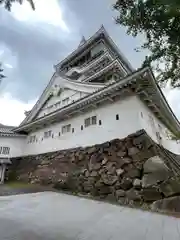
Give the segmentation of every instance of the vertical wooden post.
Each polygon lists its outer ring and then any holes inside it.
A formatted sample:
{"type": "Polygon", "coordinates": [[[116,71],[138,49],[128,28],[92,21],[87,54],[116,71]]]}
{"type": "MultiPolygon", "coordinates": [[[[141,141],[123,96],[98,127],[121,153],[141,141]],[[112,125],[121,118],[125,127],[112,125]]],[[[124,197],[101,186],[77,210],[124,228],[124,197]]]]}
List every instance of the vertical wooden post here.
{"type": "Polygon", "coordinates": [[[7,165],[3,164],[1,166],[1,179],[0,183],[3,184],[4,182],[5,174],[6,166],[7,165]]]}
{"type": "Polygon", "coordinates": [[[0,164],[0,183],[1,185],[2,173],[2,164],[0,164]]]}

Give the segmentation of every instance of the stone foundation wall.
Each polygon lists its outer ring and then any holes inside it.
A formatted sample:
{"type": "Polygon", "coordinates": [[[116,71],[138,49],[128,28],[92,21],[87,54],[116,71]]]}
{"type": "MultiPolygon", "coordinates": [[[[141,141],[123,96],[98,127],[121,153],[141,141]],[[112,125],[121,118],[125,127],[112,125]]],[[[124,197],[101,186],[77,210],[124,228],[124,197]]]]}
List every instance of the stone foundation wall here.
{"type": "Polygon", "coordinates": [[[123,139],[117,139],[90,147],[72,149],[44,154],[11,159],[13,163],[10,170],[11,174],[16,173],[17,178],[22,181],[41,184],[50,184],[58,189],[67,190],[76,193],[81,193],[90,195],[102,199],[106,199],[124,204],[135,204],[140,205],[153,203],[153,207],[158,206],[153,202],[160,200],[176,195],[180,194],[180,184],[178,179],[174,175],[170,167],[165,164],[166,160],[159,156],[156,150],[156,146],[144,132],[140,131],[123,139]]]}

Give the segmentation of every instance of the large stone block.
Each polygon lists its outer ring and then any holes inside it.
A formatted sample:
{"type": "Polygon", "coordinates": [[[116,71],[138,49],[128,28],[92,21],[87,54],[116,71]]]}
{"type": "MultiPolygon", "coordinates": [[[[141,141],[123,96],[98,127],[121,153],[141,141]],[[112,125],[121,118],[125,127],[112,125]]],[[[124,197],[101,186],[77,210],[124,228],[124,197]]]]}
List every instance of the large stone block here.
{"type": "Polygon", "coordinates": [[[126,151],[119,150],[117,153],[117,156],[120,157],[124,157],[126,155],[126,151]]]}
{"type": "Polygon", "coordinates": [[[143,199],[145,200],[143,201],[150,202],[161,199],[162,197],[161,193],[157,190],[159,189],[153,188],[148,188],[150,189],[145,189],[141,190],[141,194],[143,199]]]}
{"type": "Polygon", "coordinates": [[[100,195],[104,195],[111,194],[111,188],[110,190],[109,186],[103,185],[105,186],[101,186],[98,190],[98,191],[100,195]]]}
{"type": "Polygon", "coordinates": [[[83,184],[83,188],[85,192],[88,192],[92,191],[94,187],[93,188],[93,184],[88,181],[85,181],[83,184]]]}
{"type": "Polygon", "coordinates": [[[142,186],[143,188],[147,188],[152,186],[154,185],[158,185],[159,183],[164,181],[168,179],[169,177],[169,172],[164,171],[166,172],[160,171],[162,172],[157,172],[146,174],[143,175],[142,182],[142,186]]]}
{"type": "Polygon", "coordinates": [[[120,168],[116,169],[116,173],[119,177],[120,176],[124,173],[124,169],[120,168]]]}
{"type": "Polygon", "coordinates": [[[139,178],[141,174],[140,170],[134,166],[132,165],[130,165],[125,168],[126,171],[125,176],[131,178],[139,178]]]}
{"type": "Polygon", "coordinates": [[[133,139],[133,143],[134,145],[140,147],[138,146],[142,146],[144,150],[145,149],[149,149],[153,144],[151,140],[150,142],[150,139],[147,138],[145,134],[140,134],[140,135],[134,138],[133,139]]]}
{"type": "Polygon", "coordinates": [[[97,171],[93,171],[89,173],[91,174],[88,176],[93,177],[94,177],[98,176],[98,172],[97,171]]]}
{"type": "Polygon", "coordinates": [[[134,189],[135,188],[140,189],[142,184],[142,180],[138,179],[135,179],[133,182],[134,189]]]}
{"type": "Polygon", "coordinates": [[[145,163],[143,167],[144,169],[144,173],[160,172],[162,171],[164,172],[168,172],[169,170],[168,168],[162,159],[158,156],[154,156],[154,157],[149,158],[145,163]]]}
{"type": "Polygon", "coordinates": [[[132,156],[133,162],[144,162],[145,161],[153,156],[153,154],[151,150],[143,149],[144,150],[140,150],[140,151],[133,155],[132,156]]]}
{"type": "Polygon", "coordinates": [[[140,191],[137,190],[132,188],[133,189],[131,189],[126,192],[126,196],[129,200],[133,200],[136,201],[141,200],[141,195],[140,191]]]}
{"type": "Polygon", "coordinates": [[[98,180],[95,184],[95,188],[99,189],[100,188],[104,186],[104,184],[102,180],[98,180]]]}
{"type": "Polygon", "coordinates": [[[115,174],[116,168],[116,162],[108,162],[105,167],[109,173],[113,174],[114,172],[115,174]]]}
{"type": "Polygon", "coordinates": [[[119,200],[120,197],[124,197],[126,192],[124,190],[120,189],[119,189],[117,190],[116,191],[116,196],[119,200]]]}
{"type": "Polygon", "coordinates": [[[91,154],[96,152],[97,150],[95,146],[91,147],[87,149],[88,154],[91,154]]]}
{"type": "Polygon", "coordinates": [[[121,181],[120,183],[120,187],[125,190],[127,190],[131,188],[133,186],[132,183],[133,182],[132,179],[124,177],[121,181]]]}
{"type": "Polygon", "coordinates": [[[166,181],[161,184],[160,187],[161,192],[167,197],[172,196],[176,194],[180,194],[180,179],[170,179],[166,181]]]}
{"type": "Polygon", "coordinates": [[[140,151],[137,147],[132,147],[128,148],[128,155],[131,156],[135,155],[136,154],[140,151]]]}
{"type": "Polygon", "coordinates": [[[121,168],[122,167],[125,165],[130,164],[132,161],[132,159],[128,157],[121,157],[123,158],[118,158],[117,162],[117,166],[121,168]]]}
{"type": "Polygon", "coordinates": [[[104,183],[104,184],[108,185],[112,185],[116,183],[118,179],[118,176],[114,175],[103,174],[102,176],[101,174],[101,178],[104,183]]]}
{"type": "Polygon", "coordinates": [[[101,164],[99,163],[94,163],[90,162],[88,166],[90,171],[95,170],[99,170],[101,168],[101,164]]]}
{"type": "Polygon", "coordinates": [[[176,197],[171,197],[163,199],[156,201],[151,204],[151,209],[154,211],[176,212],[180,212],[180,196],[174,196],[176,197]]]}

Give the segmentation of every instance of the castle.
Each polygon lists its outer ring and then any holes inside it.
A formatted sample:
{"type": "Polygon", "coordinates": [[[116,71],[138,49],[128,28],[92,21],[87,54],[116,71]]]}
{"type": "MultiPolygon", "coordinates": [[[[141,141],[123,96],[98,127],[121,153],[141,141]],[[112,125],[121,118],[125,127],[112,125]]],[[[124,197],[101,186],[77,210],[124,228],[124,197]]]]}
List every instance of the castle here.
{"type": "Polygon", "coordinates": [[[10,159],[14,157],[33,155],[65,149],[89,146],[102,143],[117,138],[123,138],[131,134],[143,129],[153,141],[162,146],[169,151],[178,155],[180,154],[180,143],[176,140],[180,135],[180,124],[167,102],[161,90],[156,81],[152,71],[149,67],[142,68],[138,70],[134,70],[132,66],[119,50],[103,26],[94,35],[87,40],[83,37],[77,49],[54,67],[55,71],[51,79],[31,111],[26,112],[26,116],[22,123],[17,127],[12,127],[0,125],[0,148],[1,178],[3,177],[6,165],[10,163],[10,159]]]}

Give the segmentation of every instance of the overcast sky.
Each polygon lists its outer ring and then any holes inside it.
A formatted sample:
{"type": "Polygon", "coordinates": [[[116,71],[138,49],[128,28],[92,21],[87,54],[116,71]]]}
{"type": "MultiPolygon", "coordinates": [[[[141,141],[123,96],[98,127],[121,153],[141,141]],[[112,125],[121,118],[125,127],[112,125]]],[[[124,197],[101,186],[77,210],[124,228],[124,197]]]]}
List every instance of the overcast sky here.
{"type": "MultiPolygon", "coordinates": [[[[113,0],[35,0],[36,11],[32,11],[28,3],[21,5],[15,3],[10,14],[4,8],[0,8],[0,60],[3,62],[6,76],[0,87],[0,123],[11,125],[17,125],[24,119],[24,111],[31,109],[37,99],[50,79],[53,73],[53,66],[65,57],[77,47],[83,34],[87,38],[96,32],[100,27],[103,24],[116,43],[135,68],[139,67],[144,58],[144,53],[135,53],[134,48],[142,44],[142,40],[140,37],[135,39],[126,35],[126,29],[116,25],[113,18],[116,14],[112,9],[113,0]]],[[[180,95],[178,90],[171,91],[167,88],[165,91],[168,101],[179,118],[180,118],[180,95]]]]}

